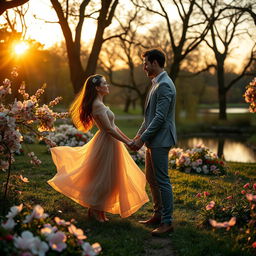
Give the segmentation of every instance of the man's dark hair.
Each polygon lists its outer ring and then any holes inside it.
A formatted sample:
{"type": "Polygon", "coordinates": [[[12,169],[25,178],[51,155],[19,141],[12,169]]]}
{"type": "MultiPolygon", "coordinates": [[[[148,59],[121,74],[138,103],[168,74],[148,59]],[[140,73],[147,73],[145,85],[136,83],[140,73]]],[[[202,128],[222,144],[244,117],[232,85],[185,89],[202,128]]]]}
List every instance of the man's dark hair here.
{"type": "Polygon", "coordinates": [[[142,57],[147,57],[149,62],[152,64],[154,60],[157,61],[160,67],[163,68],[165,64],[165,54],[162,50],[156,49],[152,49],[145,51],[142,55],[142,57]]]}

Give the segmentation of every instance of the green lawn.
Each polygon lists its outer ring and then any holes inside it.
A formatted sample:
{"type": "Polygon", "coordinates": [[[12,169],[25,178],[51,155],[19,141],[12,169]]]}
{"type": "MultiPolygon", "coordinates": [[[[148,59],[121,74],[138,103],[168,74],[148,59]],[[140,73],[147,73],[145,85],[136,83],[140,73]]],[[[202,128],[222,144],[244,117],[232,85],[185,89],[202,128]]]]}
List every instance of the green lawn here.
{"type": "MultiPolygon", "coordinates": [[[[40,204],[46,211],[52,215],[56,215],[67,220],[74,218],[77,220],[77,226],[83,228],[87,235],[89,243],[98,241],[102,246],[103,250],[103,255],[124,256],[145,255],[144,246],[148,244],[151,237],[150,233],[150,229],[138,224],[138,220],[147,217],[151,215],[152,204],[148,203],[141,208],[137,213],[127,219],[121,219],[117,216],[109,215],[111,222],[102,224],[88,219],[86,209],[78,205],[69,199],[54,190],[47,184],[47,180],[51,178],[55,173],[55,168],[48,153],[43,145],[24,145],[25,152],[34,151],[42,161],[42,165],[38,167],[31,166],[26,155],[18,156],[12,170],[12,174],[22,174],[31,181],[28,183],[23,183],[14,189],[22,191],[21,195],[14,194],[10,201],[18,203],[22,202],[31,205],[40,204]]],[[[213,200],[218,197],[222,197],[232,192],[234,182],[240,182],[242,185],[249,181],[255,181],[256,164],[250,164],[228,163],[229,168],[226,176],[222,177],[210,177],[193,174],[185,174],[175,170],[170,170],[170,175],[173,186],[175,201],[174,223],[175,227],[175,232],[171,235],[167,236],[166,239],[171,239],[174,248],[179,256],[201,256],[205,255],[209,256],[224,255],[240,256],[251,255],[240,250],[238,245],[230,236],[228,231],[216,232],[209,228],[205,228],[200,225],[202,218],[199,213],[202,205],[195,196],[199,192],[207,191],[211,193],[209,200],[213,200]],[[233,174],[239,170],[238,176],[233,174]]],[[[6,173],[0,172],[0,180],[3,184],[6,178],[6,173]]],[[[6,212],[8,207],[1,204],[2,212],[6,212]]]]}

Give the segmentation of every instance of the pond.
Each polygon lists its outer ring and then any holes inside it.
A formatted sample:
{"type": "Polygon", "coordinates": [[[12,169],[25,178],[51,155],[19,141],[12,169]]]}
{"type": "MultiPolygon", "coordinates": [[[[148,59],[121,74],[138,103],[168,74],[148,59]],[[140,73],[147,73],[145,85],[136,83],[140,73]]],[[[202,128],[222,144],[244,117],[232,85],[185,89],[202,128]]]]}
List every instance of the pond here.
{"type": "Polygon", "coordinates": [[[255,151],[244,143],[244,142],[231,138],[217,138],[197,137],[194,137],[190,138],[178,138],[178,145],[176,146],[180,147],[184,149],[190,148],[195,146],[198,144],[203,144],[207,147],[212,151],[219,155],[223,155],[225,160],[227,161],[240,162],[252,163],[256,162],[256,151],[255,151]]]}

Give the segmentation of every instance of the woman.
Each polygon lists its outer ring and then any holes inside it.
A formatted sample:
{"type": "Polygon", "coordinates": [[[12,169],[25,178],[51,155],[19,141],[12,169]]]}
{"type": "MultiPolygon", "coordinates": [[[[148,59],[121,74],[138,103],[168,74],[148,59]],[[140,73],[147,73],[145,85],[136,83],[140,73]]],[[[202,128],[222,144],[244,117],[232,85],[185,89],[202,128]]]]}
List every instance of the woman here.
{"type": "Polygon", "coordinates": [[[113,112],[103,104],[103,100],[104,96],[109,94],[109,86],[103,76],[99,75],[92,75],[87,80],[83,88],[70,107],[70,112],[73,122],[78,129],[87,132],[95,123],[98,129],[94,137],[88,143],[81,147],[73,147],[63,146],[51,148],[52,157],[57,169],[57,173],[48,183],[55,189],[82,205],[89,208],[88,212],[88,216],[94,216],[98,221],[103,222],[108,220],[105,215],[106,212],[117,214],[124,218],[129,216],[138,210],[142,205],[148,201],[148,197],[145,191],[146,180],[143,173],[132,159],[124,144],[128,146],[131,144],[131,140],[115,125],[113,112]]]}

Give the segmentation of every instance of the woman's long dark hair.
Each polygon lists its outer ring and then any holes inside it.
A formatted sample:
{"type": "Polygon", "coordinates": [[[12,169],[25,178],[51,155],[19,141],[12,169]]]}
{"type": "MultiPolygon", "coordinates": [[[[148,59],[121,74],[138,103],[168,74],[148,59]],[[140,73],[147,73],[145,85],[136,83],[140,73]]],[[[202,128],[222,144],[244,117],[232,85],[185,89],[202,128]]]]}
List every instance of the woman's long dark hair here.
{"type": "Polygon", "coordinates": [[[97,95],[97,93],[96,86],[100,86],[103,76],[101,75],[96,74],[89,77],[88,78],[85,83],[83,87],[76,97],[74,101],[72,103],[69,109],[69,112],[71,116],[72,120],[74,124],[77,128],[78,129],[84,132],[86,132],[91,129],[93,125],[92,110],[92,105],[97,95]]]}

